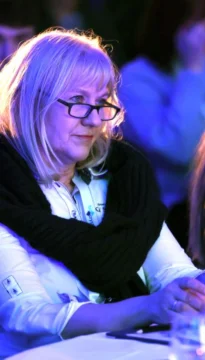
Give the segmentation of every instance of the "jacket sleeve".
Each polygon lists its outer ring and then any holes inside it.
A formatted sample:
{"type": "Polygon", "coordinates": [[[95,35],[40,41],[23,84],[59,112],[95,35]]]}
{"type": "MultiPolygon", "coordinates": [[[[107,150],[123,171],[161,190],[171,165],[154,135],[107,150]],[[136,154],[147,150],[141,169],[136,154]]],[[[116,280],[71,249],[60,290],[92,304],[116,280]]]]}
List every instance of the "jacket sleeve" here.
{"type": "Polygon", "coordinates": [[[151,292],[154,292],[164,287],[177,278],[186,276],[193,277],[197,277],[205,271],[196,268],[190,259],[174,237],[165,223],[164,223],[159,237],[150,250],[143,265],[143,269],[145,274],[147,285],[151,292]]]}
{"type": "Polygon", "coordinates": [[[13,332],[17,332],[32,336],[38,337],[51,335],[55,336],[55,342],[57,335],[61,339],[61,333],[69,320],[74,313],[83,303],[72,301],[66,304],[54,304],[46,292],[32,263],[26,250],[20,245],[20,241],[9,229],[0,224],[0,324],[6,331],[13,332]]]}
{"type": "Polygon", "coordinates": [[[194,153],[195,148],[205,128],[205,121],[202,115],[202,108],[205,98],[205,74],[199,74],[186,70],[182,70],[172,79],[164,74],[159,72],[157,78],[154,69],[148,68],[146,74],[144,68],[140,73],[140,68],[135,71],[135,66],[125,66],[122,70],[122,80],[119,89],[119,96],[125,109],[125,121],[123,131],[125,139],[135,145],[141,146],[148,152],[156,153],[170,162],[174,164],[185,166],[189,163],[194,153]],[[164,78],[162,85],[160,77],[164,78]],[[167,82],[167,87],[164,86],[167,82]]]}

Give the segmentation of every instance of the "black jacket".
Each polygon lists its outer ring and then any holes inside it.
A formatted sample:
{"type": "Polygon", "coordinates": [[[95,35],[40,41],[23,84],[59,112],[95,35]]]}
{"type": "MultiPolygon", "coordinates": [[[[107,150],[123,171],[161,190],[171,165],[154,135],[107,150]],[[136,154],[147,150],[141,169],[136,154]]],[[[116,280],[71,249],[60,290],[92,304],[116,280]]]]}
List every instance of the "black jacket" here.
{"type": "Polygon", "coordinates": [[[158,191],[151,168],[142,154],[125,143],[116,141],[112,142],[106,165],[110,178],[108,188],[105,212],[102,222],[96,227],[90,224],[73,219],[65,219],[52,215],[50,205],[26,163],[2,135],[0,141],[0,222],[6,225],[29,242],[31,246],[48,256],[60,261],[72,271],[80,280],[89,289],[103,294],[116,300],[127,298],[135,295],[146,294],[147,290],[140,278],[136,273],[143,263],[148,252],[160,234],[166,211],[159,199],[158,191]]]}

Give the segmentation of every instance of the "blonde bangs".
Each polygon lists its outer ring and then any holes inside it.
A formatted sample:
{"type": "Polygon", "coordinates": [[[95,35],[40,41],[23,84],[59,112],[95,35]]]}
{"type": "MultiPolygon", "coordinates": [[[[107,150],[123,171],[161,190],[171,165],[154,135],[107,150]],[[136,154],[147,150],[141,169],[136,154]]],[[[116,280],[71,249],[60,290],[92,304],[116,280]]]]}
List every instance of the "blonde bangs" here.
{"type": "Polygon", "coordinates": [[[88,47],[82,50],[81,50],[75,62],[75,72],[73,72],[71,77],[69,77],[64,85],[66,88],[71,89],[76,87],[76,84],[87,88],[89,83],[92,87],[92,85],[97,83],[98,91],[105,87],[107,87],[110,94],[112,94],[116,89],[117,73],[112,63],[108,57],[104,52],[88,47]]]}

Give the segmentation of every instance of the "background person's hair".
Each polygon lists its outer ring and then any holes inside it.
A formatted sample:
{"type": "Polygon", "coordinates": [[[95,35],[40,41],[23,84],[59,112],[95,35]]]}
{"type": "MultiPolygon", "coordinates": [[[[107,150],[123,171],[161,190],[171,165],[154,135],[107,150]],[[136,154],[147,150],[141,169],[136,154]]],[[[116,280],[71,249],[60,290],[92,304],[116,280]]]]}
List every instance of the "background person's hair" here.
{"type": "MultiPolygon", "coordinates": [[[[78,84],[82,87],[98,83],[100,88],[107,86],[110,93],[110,101],[119,106],[116,91],[118,74],[106,51],[101,44],[101,38],[91,33],[89,35],[79,34],[73,31],[57,30],[52,29],[37,36],[23,44],[2,71],[0,75],[0,132],[10,135],[13,145],[29,165],[33,173],[37,173],[43,183],[49,184],[54,176],[59,173],[63,165],[50,146],[46,133],[45,118],[48,108],[59,98],[63,98],[67,90],[74,90],[78,84]]],[[[102,164],[106,158],[111,138],[117,126],[121,123],[123,115],[122,111],[115,119],[104,123],[102,133],[93,146],[87,159],[77,164],[77,168],[91,167],[102,164]]]]}
{"type": "Polygon", "coordinates": [[[205,19],[205,0],[146,0],[146,5],[144,5],[144,10],[138,23],[137,32],[136,55],[143,55],[153,62],[160,68],[167,71],[171,70],[172,62],[176,55],[175,48],[175,35],[180,27],[185,24],[190,25],[195,22],[200,21],[205,19]]]}
{"type": "Polygon", "coordinates": [[[205,133],[202,137],[198,147],[196,156],[194,166],[192,170],[192,179],[190,189],[190,219],[189,242],[189,249],[190,254],[194,260],[196,260],[198,264],[204,267],[205,265],[205,133]]]}

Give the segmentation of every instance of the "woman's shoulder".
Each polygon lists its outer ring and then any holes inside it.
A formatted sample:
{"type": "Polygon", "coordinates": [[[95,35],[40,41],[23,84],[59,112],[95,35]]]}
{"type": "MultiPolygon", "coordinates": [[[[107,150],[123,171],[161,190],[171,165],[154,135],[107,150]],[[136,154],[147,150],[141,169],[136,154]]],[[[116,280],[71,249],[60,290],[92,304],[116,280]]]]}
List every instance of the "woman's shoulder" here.
{"type": "Polygon", "coordinates": [[[112,163],[116,165],[113,167],[118,167],[128,161],[131,163],[134,162],[136,166],[137,165],[141,165],[148,166],[149,168],[150,164],[149,161],[146,155],[139,147],[135,146],[134,146],[126,141],[122,140],[112,140],[110,147],[110,150],[108,156],[108,164],[112,163]]]}
{"type": "Polygon", "coordinates": [[[130,143],[123,139],[118,140],[114,139],[112,139],[111,144],[111,149],[115,149],[128,155],[135,156],[135,155],[140,157],[143,156],[143,155],[139,147],[135,146],[134,146],[130,143]]]}

